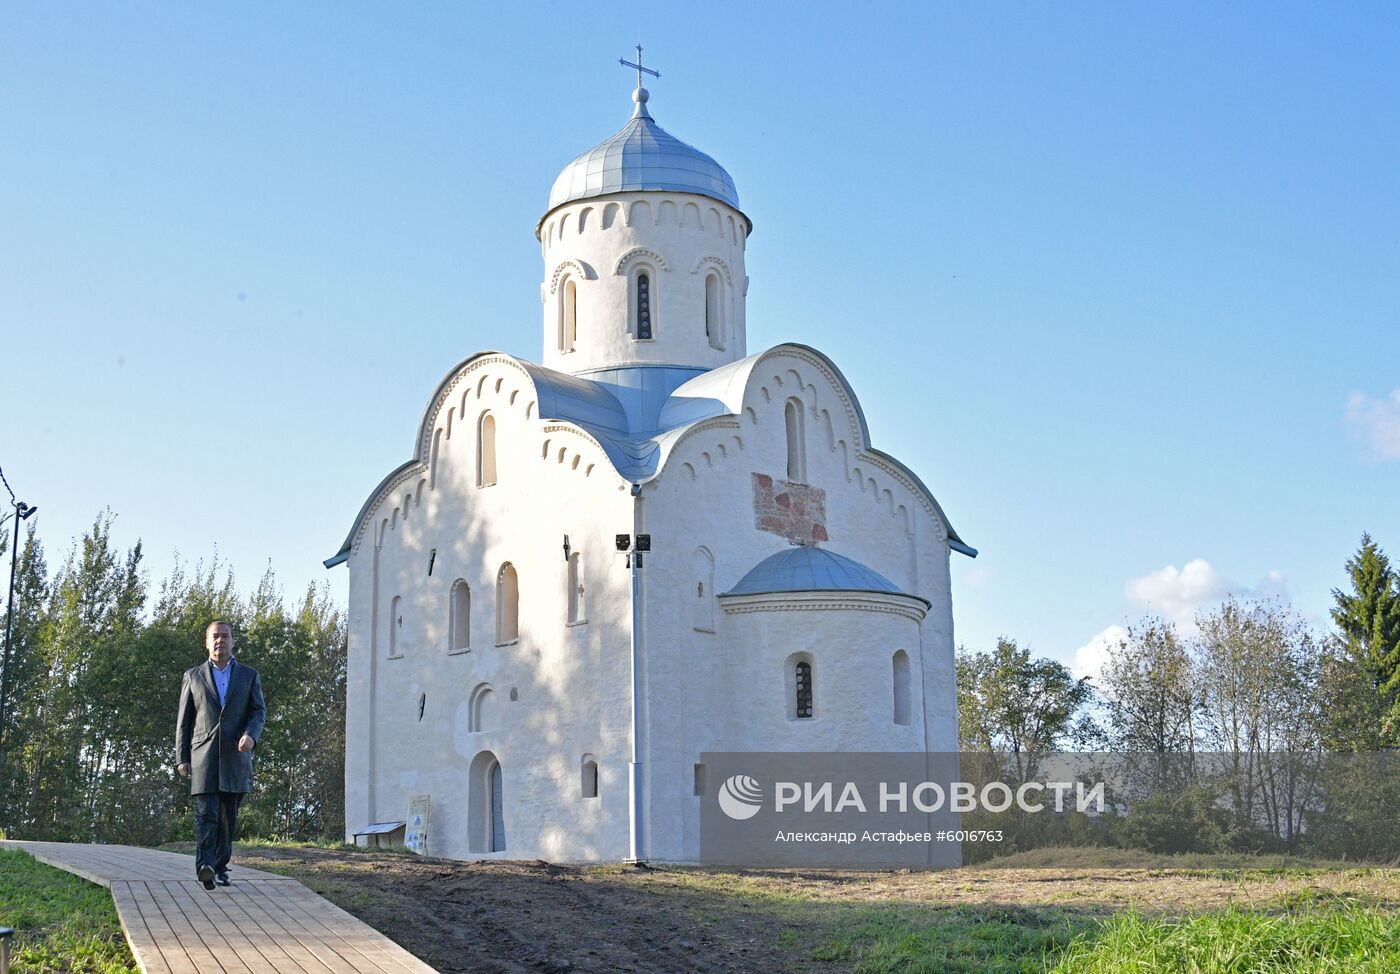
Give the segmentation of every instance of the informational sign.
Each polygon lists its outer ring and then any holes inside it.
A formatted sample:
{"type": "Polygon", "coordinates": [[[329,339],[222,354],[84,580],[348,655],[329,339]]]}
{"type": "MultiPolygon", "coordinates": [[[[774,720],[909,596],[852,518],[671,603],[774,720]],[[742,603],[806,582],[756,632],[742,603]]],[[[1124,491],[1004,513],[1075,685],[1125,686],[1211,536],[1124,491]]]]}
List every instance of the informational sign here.
{"type": "Polygon", "coordinates": [[[410,795],[408,806],[408,818],[405,834],[405,847],[410,851],[420,855],[426,855],[429,835],[429,819],[430,795],[410,795]]]}

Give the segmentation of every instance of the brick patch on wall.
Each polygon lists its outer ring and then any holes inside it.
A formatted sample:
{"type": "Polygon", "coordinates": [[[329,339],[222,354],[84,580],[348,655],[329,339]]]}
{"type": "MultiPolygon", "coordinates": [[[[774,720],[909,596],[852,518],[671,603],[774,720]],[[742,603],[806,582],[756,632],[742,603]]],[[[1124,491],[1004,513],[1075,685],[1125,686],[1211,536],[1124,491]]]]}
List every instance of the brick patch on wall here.
{"type": "Polygon", "coordinates": [[[775,480],[771,476],[755,472],[752,476],[754,495],[754,510],[755,526],[760,530],[780,535],[795,543],[806,544],[829,541],[825,518],[825,492],[821,488],[775,480]]]}

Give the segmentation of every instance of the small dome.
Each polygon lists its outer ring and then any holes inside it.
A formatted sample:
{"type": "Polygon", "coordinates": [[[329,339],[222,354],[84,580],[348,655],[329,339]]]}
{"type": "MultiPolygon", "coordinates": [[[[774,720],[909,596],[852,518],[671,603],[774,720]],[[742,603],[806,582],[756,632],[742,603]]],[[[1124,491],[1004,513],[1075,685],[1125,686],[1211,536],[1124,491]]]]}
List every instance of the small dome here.
{"type": "Polygon", "coordinates": [[[739,206],[737,190],[731,177],[713,158],[672,136],[655,123],[645,107],[649,96],[645,88],[639,88],[633,95],[636,106],[633,116],[623,129],[596,147],[578,157],[561,171],[551,188],[548,210],[569,202],[625,191],[670,191],[699,194],[721,201],[737,210],[739,206]]]}
{"type": "Polygon", "coordinates": [[[781,551],[766,558],[749,571],[727,595],[735,595],[817,591],[857,591],[904,595],[891,581],[869,568],[849,558],[816,547],[798,546],[781,551]]]}

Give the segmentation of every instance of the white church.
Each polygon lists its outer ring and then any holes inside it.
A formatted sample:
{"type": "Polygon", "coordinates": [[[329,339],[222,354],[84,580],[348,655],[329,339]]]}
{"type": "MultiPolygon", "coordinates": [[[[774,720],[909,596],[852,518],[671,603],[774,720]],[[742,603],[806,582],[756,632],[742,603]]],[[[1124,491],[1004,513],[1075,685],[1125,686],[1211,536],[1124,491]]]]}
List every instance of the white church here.
{"type": "Polygon", "coordinates": [[[346,758],[346,838],[374,823],[402,824],[413,806],[427,809],[426,853],[451,858],[695,861],[699,856],[700,795],[721,783],[706,780],[703,751],[954,751],[958,748],[949,557],[973,555],[917,474],[876,448],[853,387],[826,354],[791,342],[749,355],[746,341],[746,249],[753,226],[724,167],[657,126],[640,83],[628,124],[561,170],[535,231],[541,246],[542,365],[488,350],[454,366],[427,399],[410,458],[373,488],[329,567],[345,563],[349,572],[349,653],[346,758]]]}

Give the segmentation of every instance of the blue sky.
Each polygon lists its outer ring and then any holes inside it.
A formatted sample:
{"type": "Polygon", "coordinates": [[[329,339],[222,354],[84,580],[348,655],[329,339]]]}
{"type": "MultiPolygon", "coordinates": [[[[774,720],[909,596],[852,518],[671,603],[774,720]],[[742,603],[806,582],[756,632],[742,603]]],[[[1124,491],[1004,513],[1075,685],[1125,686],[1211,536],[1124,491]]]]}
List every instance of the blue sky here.
{"type": "Polygon", "coordinates": [[[831,354],[860,394],[876,444],[921,473],[979,559],[953,559],[958,640],[987,649],[1001,632],[1068,661],[1098,634],[1153,609],[1183,617],[1227,591],[1280,593],[1320,623],[1363,530],[1400,558],[1400,9],[1392,4],[706,4],[705,8],[619,5],[229,5],[8,3],[0,14],[0,348],[0,464],[22,498],[36,504],[52,559],[108,505],[123,545],[142,537],[154,576],[218,550],[249,588],[269,561],[289,590],[323,578],[343,600],[345,571],[323,572],[369,489],[408,455],[424,401],[447,369],[481,348],[540,357],[539,253],[532,233],[558,169],[625,123],[633,77],[615,62],[639,41],[664,77],[651,85],[657,121],[729,169],[756,229],[749,251],[749,351],[796,339],[831,354]]]}

